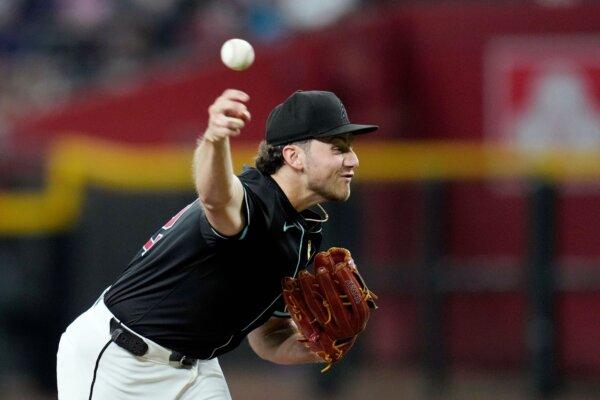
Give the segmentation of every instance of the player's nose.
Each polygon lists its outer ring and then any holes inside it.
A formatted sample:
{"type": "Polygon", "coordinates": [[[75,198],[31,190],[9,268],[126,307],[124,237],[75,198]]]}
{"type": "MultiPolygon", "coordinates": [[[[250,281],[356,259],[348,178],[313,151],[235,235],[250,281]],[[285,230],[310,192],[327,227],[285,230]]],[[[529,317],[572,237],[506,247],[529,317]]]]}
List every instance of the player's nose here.
{"type": "Polygon", "coordinates": [[[355,168],[359,166],[359,161],[358,157],[352,148],[351,150],[347,152],[345,157],[344,158],[344,166],[349,167],[355,168]]]}

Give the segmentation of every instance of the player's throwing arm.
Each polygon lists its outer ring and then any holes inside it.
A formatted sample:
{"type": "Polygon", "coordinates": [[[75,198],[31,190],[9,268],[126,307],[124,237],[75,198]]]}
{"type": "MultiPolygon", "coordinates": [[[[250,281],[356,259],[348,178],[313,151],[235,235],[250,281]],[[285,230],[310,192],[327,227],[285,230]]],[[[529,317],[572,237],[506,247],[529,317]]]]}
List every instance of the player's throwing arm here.
{"type": "Polygon", "coordinates": [[[234,174],[233,169],[229,137],[240,135],[241,131],[250,120],[251,116],[245,104],[250,99],[247,93],[233,89],[226,89],[208,109],[209,117],[207,128],[199,141],[194,158],[194,168],[196,189],[210,223],[219,232],[224,235],[234,235],[241,231],[244,223],[243,218],[240,212],[244,194],[242,184],[234,174]]]}

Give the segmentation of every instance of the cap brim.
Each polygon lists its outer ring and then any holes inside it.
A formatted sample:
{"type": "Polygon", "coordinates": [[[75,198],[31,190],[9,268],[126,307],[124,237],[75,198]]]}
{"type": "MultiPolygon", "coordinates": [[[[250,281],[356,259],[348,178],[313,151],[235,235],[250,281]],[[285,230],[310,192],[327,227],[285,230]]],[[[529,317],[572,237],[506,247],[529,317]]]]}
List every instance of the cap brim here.
{"type": "Polygon", "coordinates": [[[320,134],[313,137],[317,138],[321,138],[330,137],[347,134],[357,135],[360,134],[364,134],[372,132],[378,129],[379,127],[375,125],[347,124],[320,134]]]}
{"type": "Polygon", "coordinates": [[[348,134],[354,135],[370,133],[380,128],[379,126],[373,125],[347,124],[321,133],[300,135],[294,138],[291,138],[268,141],[269,144],[274,146],[287,144],[302,140],[311,139],[325,138],[348,134]]]}

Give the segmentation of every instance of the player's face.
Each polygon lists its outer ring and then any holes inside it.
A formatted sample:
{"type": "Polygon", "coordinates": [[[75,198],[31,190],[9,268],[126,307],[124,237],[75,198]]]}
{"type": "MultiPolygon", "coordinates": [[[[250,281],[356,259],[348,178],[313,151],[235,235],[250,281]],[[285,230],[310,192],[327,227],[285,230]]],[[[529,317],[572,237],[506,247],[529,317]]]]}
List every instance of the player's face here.
{"type": "Polygon", "coordinates": [[[349,134],[332,138],[329,138],[325,141],[317,140],[313,140],[307,153],[305,169],[307,180],[308,189],[312,191],[324,199],[331,201],[346,201],[350,195],[350,184],[354,174],[354,170],[358,167],[359,161],[351,146],[353,137],[349,134]]]}

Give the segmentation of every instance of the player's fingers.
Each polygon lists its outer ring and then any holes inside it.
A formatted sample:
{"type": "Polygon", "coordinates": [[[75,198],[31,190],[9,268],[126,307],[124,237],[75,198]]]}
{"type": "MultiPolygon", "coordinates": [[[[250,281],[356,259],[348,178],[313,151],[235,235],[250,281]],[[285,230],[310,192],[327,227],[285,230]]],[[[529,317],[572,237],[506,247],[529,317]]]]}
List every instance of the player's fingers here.
{"type": "Polygon", "coordinates": [[[222,97],[227,98],[231,100],[235,100],[243,102],[246,102],[250,100],[250,96],[246,93],[240,90],[234,89],[226,89],[221,96],[222,97]]]}
{"type": "Polygon", "coordinates": [[[250,113],[244,104],[240,103],[233,102],[222,110],[223,114],[232,117],[238,118],[244,120],[245,122],[249,122],[251,118],[250,113]]]}
{"type": "Polygon", "coordinates": [[[246,123],[250,122],[251,120],[251,116],[250,112],[246,109],[247,110],[243,110],[241,117],[246,123]]]}
{"type": "Polygon", "coordinates": [[[239,118],[231,117],[227,116],[223,114],[218,114],[211,122],[216,126],[229,128],[230,129],[242,129],[245,125],[245,121],[239,118]]]}
{"type": "Polygon", "coordinates": [[[251,118],[251,116],[248,110],[246,109],[240,109],[237,108],[233,109],[224,109],[223,114],[229,117],[232,117],[243,120],[246,123],[250,122],[251,118]]]}
{"type": "Polygon", "coordinates": [[[242,103],[224,98],[219,98],[209,109],[209,114],[217,114],[222,113],[231,116],[239,118],[245,118],[245,113],[249,114],[246,106],[242,103]]]}

